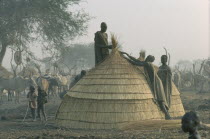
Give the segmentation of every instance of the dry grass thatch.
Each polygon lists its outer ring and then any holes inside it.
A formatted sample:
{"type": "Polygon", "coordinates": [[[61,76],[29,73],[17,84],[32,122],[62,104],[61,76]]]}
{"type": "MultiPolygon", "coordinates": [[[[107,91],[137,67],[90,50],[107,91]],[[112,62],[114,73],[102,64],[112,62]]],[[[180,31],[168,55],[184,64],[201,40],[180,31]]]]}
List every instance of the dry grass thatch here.
{"type": "MultiPolygon", "coordinates": [[[[171,117],[175,118],[183,116],[185,112],[184,109],[180,96],[180,93],[174,83],[172,83],[172,90],[171,105],[169,110],[170,116],[171,114],[171,117]]],[[[144,69],[141,67],[137,67],[140,72],[144,72],[144,69]]],[[[157,73],[158,71],[158,67],[154,65],[154,67],[156,71],[157,73]]]]}
{"type": "Polygon", "coordinates": [[[118,45],[118,42],[116,36],[113,34],[111,34],[111,38],[112,44],[113,49],[117,49],[118,45]]]}
{"type": "Polygon", "coordinates": [[[183,116],[185,112],[184,109],[180,96],[180,94],[177,88],[174,84],[173,82],[172,86],[172,90],[171,105],[169,111],[170,115],[173,117],[181,117],[183,116]]]}
{"type": "Polygon", "coordinates": [[[77,83],[67,94],[64,98],[57,113],[56,120],[58,125],[72,128],[95,129],[106,129],[119,128],[121,124],[126,123],[142,120],[151,119],[163,119],[164,115],[153,101],[153,97],[151,91],[143,73],[140,73],[137,68],[132,65],[123,58],[121,56],[118,51],[113,52],[109,57],[95,68],[88,72],[86,76],[77,83]]]}
{"type": "MultiPolygon", "coordinates": [[[[131,64],[125,59],[120,54],[117,49],[111,53],[104,62],[101,63],[96,67],[88,72],[86,76],[81,79],[65,96],[57,112],[56,119],[56,123],[61,126],[72,128],[93,129],[113,129],[111,128],[119,129],[123,125],[143,120],[160,119],[164,119],[164,115],[153,101],[153,96],[150,88],[143,72],[131,64]]],[[[117,44],[115,40],[113,38],[113,43],[117,44]]]]}

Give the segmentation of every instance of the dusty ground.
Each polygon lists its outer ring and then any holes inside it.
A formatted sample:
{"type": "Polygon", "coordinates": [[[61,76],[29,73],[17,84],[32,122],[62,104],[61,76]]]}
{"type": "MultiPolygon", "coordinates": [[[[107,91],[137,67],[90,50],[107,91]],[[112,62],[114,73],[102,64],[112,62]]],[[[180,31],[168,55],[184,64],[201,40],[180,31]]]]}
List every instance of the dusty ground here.
{"type": "MultiPolygon", "coordinates": [[[[79,130],[67,129],[61,129],[56,127],[54,123],[54,117],[57,109],[60,103],[60,99],[56,98],[49,100],[49,103],[47,103],[46,108],[48,116],[48,121],[44,123],[40,121],[32,122],[29,116],[30,112],[27,117],[25,121],[26,122],[22,122],[24,116],[27,108],[27,102],[24,96],[23,98],[22,96],[20,105],[13,102],[7,102],[6,100],[0,104],[0,118],[1,116],[0,125],[0,139],[6,139],[8,138],[13,139],[17,138],[18,139],[151,139],[181,139],[187,138],[187,134],[183,133],[180,128],[175,129],[171,130],[161,130],[159,129],[155,130],[151,130],[145,129],[145,131],[135,130],[132,129],[124,131],[116,131],[118,130],[110,131],[79,130]]],[[[193,92],[183,92],[181,95],[182,100],[186,111],[195,110],[199,112],[202,122],[210,124],[210,94],[197,94],[193,92]]],[[[199,131],[202,137],[202,138],[210,139],[210,130],[204,128],[199,131]]]]}

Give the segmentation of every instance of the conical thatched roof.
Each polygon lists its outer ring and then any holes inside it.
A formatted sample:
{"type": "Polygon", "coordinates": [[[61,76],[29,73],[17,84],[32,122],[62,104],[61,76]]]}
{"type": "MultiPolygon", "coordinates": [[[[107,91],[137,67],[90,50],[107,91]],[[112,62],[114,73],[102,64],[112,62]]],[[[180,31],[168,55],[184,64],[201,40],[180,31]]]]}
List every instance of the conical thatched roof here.
{"type": "Polygon", "coordinates": [[[88,72],[86,76],[79,81],[65,96],[57,112],[56,119],[56,123],[61,126],[72,128],[93,129],[106,129],[119,128],[124,125],[133,122],[142,120],[159,119],[165,119],[164,114],[160,110],[153,100],[153,96],[150,88],[145,77],[144,73],[137,68],[131,64],[120,55],[118,51],[113,51],[109,57],[95,68],[88,72]]]}
{"type": "Polygon", "coordinates": [[[114,99],[112,100],[120,99],[124,100],[125,99],[146,99],[153,98],[153,97],[147,82],[145,79],[144,74],[140,74],[138,70],[124,59],[124,57],[123,59],[117,51],[115,54],[113,54],[106,60],[98,66],[89,72],[88,74],[84,79],[77,83],[77,85],[73,87],[69,93],[72,97],[78,98],[91,99],[103,99],[101,100],[108,99],[114,99]]]}
{"type": "Polygon", "coordinates": [[[185,113],[183,105],[180,97],[180,93],[174,83],[172,85],[172,90],[171,105],[169,111],[170,115],[175,118],[178,117],[182,117],[185,113]]]}

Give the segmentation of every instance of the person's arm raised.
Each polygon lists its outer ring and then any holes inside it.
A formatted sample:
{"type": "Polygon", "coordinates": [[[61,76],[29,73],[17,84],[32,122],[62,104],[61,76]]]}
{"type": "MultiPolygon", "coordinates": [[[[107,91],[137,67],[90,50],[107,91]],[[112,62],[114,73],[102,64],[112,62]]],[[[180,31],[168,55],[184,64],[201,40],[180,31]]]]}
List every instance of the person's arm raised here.
{"type": "Polygon", "coordinates": [[[136,62],[138,62],[140,61],[135,58],[131,56],[127,53],[125,52],[121,52],[121,54],[125,54],[126,55],[132,60],[136,62]]]}
{"type": "Polygon", "coordinates": [[[124,56],[122,56],[132,64],[138,66],[145,66],[145,64],[146,62],[137,61],[137,62],[130,59],[124,56]]]}

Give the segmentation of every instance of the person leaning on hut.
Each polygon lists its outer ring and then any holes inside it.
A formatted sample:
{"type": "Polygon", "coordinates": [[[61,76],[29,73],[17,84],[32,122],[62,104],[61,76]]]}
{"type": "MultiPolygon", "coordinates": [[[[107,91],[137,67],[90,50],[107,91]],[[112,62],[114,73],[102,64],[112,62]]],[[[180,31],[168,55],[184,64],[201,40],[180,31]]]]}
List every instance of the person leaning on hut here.
{"type": "Polygon", "coordinates": [[[72,81],[69,86],[69,90],[70,89],[81,79],[86,75],[86,71],[84,70],[82,70],[80,74],[76,75],[72,81]]]}
{"type": "Polygon", "coordinates": [[[47,102],[47,94],[44,90],[43,91],[39,85],[38,87],[38,99],[37,97],[38,107],[37,111],[38,117],[41,121],[42,120],[40,112],[42,112],[42,114],[44,118],[45,121],[47,121],[47,119],[45,111],[45,105],[47,102]]]}
{"type": "Polygon", "coordinates": [[[128,54],[124,52],[120,52],[123,54],[127,55],[128,57],[129,58],[125,57],[130,63],[135,65],[138,66],[144,66],[144,67],[146,74],[147,77],[151,85],[151,87],[153,94],[155,102],[157,102],[159,106],[164,113],[165,115],[165,119],[171,119],[170,115],[168,111],[169,110],[169,106],[167,102],[164,90],[162,83],[162,82],[158,76],[153,64],[151,63],[155,61],[155,57],[150,55],[144,60],[146,61],[141,61],[137,59],[136,59],[128,54]]]}
{"type": "MultiPolygon", "coordinates": [[[[82,70],[81,73],[75,76],[69,85],[69,90],[80,80],[86,75],[86,71],[84,70],[82,70]]],[[[64,92],[60,93],[59,97],[62,99],[65,97],[63,96],[67,93],[66,89],[64,92]]]]}
{"type": "Polygon", "coordinates": [[[162,55],[161,57],[161,61],[162,65],[159,67],[158,72],[159,73],[157,73],[162,82],[166,98],[167,102],[170,108],[171,101],[172,89],[172,73],[170,68],[167,64],[168,59],[167,55],[162,55]]]}
{"type": "Polygon", "coordinates": [[[33,121],[36,121],[36,116],[37,102],[37,93],[36,95],[34,86],[30,86],[29,90],[30,88],[30,90],[27,95],[27,97],[29,100],[29,108],[31,109],[31,113],[32,115],[33,121]]]}
{"type": "Polygon", "coordinates": [[[96,65],[102,62],[109,54],[109,49],[112,49],[112,45],[108,45],[108,36],[106,32],[107,28],[107,24],[104,22],[102,22],[101,25],[101,31],[97,31],[95,34],[95,40],[94,38],[95,44],[95,65],[96,65]]]}

